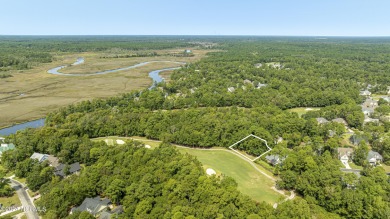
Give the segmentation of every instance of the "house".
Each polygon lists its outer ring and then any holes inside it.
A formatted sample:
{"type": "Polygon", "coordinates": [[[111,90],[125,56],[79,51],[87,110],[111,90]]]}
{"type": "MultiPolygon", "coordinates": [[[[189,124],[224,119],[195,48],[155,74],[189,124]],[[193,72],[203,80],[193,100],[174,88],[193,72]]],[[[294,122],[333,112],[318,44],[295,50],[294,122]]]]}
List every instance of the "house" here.
{"type": "Polygon", "coordinates": [[[97,216],[104,211],[107,210],[108,206],[112,203],[111,202],[110,200],[105,198],[103,199],[102,200],[100,196],[98,196],[94,198],[86,198],[79,207],[76,207],[72,208],[70,214],[75,213],[73,212],[79,211],[81,212],[86,211],[96,217],[97,216]]]}
{"type": "Polygon", "coordinates": [[[67,166],[69,167],[68,172],[68,173],[65,172],[65,168],[67,165],[65,164],[58,164],[60,165],[56,167],[55,170],[54,174],[63,178],[70,174],[78,174],[80,172],[81,168],[79,162],[74,163],[67,166]]]}
{"type": "Polygon", "coordinates": [[[38,153],[34,152],[32,156],[29,158],[38,160],[39,163],[43,162],[43,161],[47,160],[49,155],[45,154],[38,153]]]}
{"type": "Polygon", "coordinates": [[[242,82],[245,84],[252,84],[253,82],[247,79],[246,79],[242,82]]]}
{"type": "Polygon", "coordinates": [[[316,119],[319,125],[320,124],[324,124],[330,122],[328,120],[322,117],[318,117],[320,118],[316,118],[316,119]]]}
{"type": "Polygon", "coordinates": [[[275,141],[275,145],[276,144],[282,143],[284,139],[282,137],[278,137],[275,141]]]}
{"type": "Polygon", "coordinates": [[[375,166],[383,161],[383,159],[382,155],[381,155],[377,152],[371,150],[368,152],[367,159],[370,164],[375,166]]]}
{"type": "Polygon", "coordinates": [[[363,90],[365,91],[360,91],[360,95],[362,96],[366,96],[367,97],[371,95],[371,92],[367,90],[363,90]]]}
{"type": "Polygon", "coordinates": [[[235,91],[235,88],[233,87],[229,87],[228,89],[228,93],[229,92],[231,93],[235,91]]]}
{"type": "Polygon", "coordinates": [[[367,98],[363,104],[362,103],[362,107],[370,108],[374,108],[374,110],[377,106],[378,108],[378,101],[375,100],[370,98],[367,98]]]}
{"type": "Polygon", "coordinates": [[[123,213],[124,212],[123,207],[123,206],[119,205],[121,206],[118,206],[114,209],[110,211],[106,211],[102,212],[98,218],[101,219],[107,219],[116,218],[115,216],[123,213]]]}
{"type": "Polygon", "coordinates": [[[281,163],[282,160],[280,159],[279,155],[267,155],[265,158],[268,162],[269,163],[274,166],[275,166],[281,163]]]}
{"type": "Polygon", "coordinates": [[[185,53],[189,54],[187,53],[192,53],[192,50],[188,49],[187,49],[183,52],[185,53]]]}
{"type": "Polygon", "coordinates": [[[258,83],[257,87],[255,88],[259,89],[263,87],[269,86],[266,84],[258,83]]]}
{"type": "Polygon", "coordinates": [[[363,142],[363,140],[367,142],[368,141],[367,137],[361,135],[357,135],[355,134],[353,135],[349,138],[350,142],[354,145],[359,145],[362,140],[363,142]]]}
{"type": "Polygon", "coordinates": [[[256,63],[254,66],[257,68],[260,68],[264,65],[261,63],[256,63]]]}
{"type": "Polygon", "coordinates": [[[371,116],[374,112],[374,108],[370,108],[363,106],[362,105],[362,110],[363,114],[367,116],[371,116]]]}
{"type": "Polygon", "coordinates": [[[353,148],[337,148],[338,160],[339,158],[342,162],[345,161],[343,162],[348,162],[352,159],[353,153],[354,152],[353,148]]]}
{"type": "Polygon", "coordinates": [[[3,152],[10,150],[14,150],[15,149],[15,145],[11,143],[10,144],[2,143],[0,149],[0,156],[1,156],[3,152]]]}
{"type": "Polygon", "coordinates": [[[334,122],[342,124],[346,126],[348,126],[348,124],[344,119],[340,118],[335,118],[337,119],[333,119],[332,122],[334,122]]]}

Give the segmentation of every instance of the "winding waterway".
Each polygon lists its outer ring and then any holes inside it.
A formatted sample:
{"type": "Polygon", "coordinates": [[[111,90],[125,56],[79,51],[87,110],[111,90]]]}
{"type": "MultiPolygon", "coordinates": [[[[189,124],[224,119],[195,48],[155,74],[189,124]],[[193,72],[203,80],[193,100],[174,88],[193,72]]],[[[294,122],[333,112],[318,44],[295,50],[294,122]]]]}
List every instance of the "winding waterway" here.
{"type": "MultiPolygon", "coordinates": [[[[182,62],[166,61],[150,61],[148,62],[144,62],[130,66],[125,67],[116,69],[102,71],[93,73],[83,74],[65,74],[58,71],[62,69],[68,67],[68,65],[65,65],[53,68],[47,71],[50,74],[65,76],[79,76],[77,77],[86,76],[101,75],[105,74],[118,72],[120,71],[132,69],[146,65],[152,63],[164,62],[168,63],[181,64],[183,65],[187,63],[182,62]]],[[[45,120],[45,118],[19,124],[9,127],[0,130],[0,136],[7,136],[15,133],[20,130],[28,128],[34,128],[43,127],[45,120]]],[[[149,76],[153,81],[153,82],[149,89],[153,89],[156,85],[164,80],[159,74],[164,71],[168,71],[175,70],[182,67],[173,67],[171,68],[167,68],[156,70],[149,72],[149,76]]],[[[85,59],[81,57],[76,59],[78,60],[72,64],[71,66],[82,64],[84,63],[85,59]]]]}

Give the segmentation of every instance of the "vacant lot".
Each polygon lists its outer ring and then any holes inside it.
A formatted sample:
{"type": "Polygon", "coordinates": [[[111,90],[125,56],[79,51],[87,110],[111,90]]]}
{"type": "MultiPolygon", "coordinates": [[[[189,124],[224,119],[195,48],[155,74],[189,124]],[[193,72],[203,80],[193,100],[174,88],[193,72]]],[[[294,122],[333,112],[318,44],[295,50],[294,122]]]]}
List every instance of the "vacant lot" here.
{"type": "Polygon", "coordinates": [[[105,98],[128,92],[134,90],[146,88],[152,84],[152,80],[148,77],[148,73],[153,70],[170,67],[176,67],[180,64],[168,63],[153,63],[134,69],[103,75],[80,77],[61,76],[48,74],[46,70],[59,66],[71,64],[76,61],[77,57],[85,57],[85,64],[70,67],[61,70],[61,72],[68,73],[87,73],[130,66],[141,62],[166,60],[168,61],[193,62],[205,56],[208,50],[199,50],[193,49],[194,57],[175,57],[168,54],[181,51],[167,50],[156,51],[160,54],[167,54],[162,56],[150,57],[120,58],[100,58],[107,54],[99,53],[67,54],[60,54],[56,56],[56,61],[49,64],[44,64],[29,70],[12,72],[13,77],[0,79],[0,128],[14,124],[44,117],[47,113],[67,105],[85,100],[96,98],[105,98]]]}

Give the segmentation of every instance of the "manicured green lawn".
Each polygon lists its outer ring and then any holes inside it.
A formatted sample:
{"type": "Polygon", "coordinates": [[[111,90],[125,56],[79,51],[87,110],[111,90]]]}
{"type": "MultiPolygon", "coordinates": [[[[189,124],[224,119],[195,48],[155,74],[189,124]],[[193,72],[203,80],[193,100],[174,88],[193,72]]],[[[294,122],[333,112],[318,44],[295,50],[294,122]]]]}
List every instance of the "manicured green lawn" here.
{"type": "Polygon", "coordinates": [[[316,107],[300,107],[296,108],[289,109],[286,111],[293,112],[294,112],[298,114],[300,118],[303,114],[304,114],[310,111],[317,111],[321,109],[322,108],[316,107]]]}
{"type": "Polygon", "coordinates": [[[271,204],[278,202],[284,197],[270,188],[275,184],[274,182],[257,171],[248,163],[237,156],[226,151],[217,151],[199,150],[187,148],[178,148],[181,152],[190,154],[196,156],[200,162],[204,165],[205,169],[210,168],[214,169],[217,173],[217,175],[222,174],[234,178],[238,184],[238,188],[242,193],[247,195],[257,201],[265,201],[271,204]]]}
{"type": "Polygon", "coordinates": [[[16,193],[16,191],[13,196],[9,197],[0,197],[0,202],[3,206],[3,208],[5,207],[9,207],[14,205],[16,206],[20,206],[21,204],[19,199],[16,193]]]}
{"type": "Polygon", "coordinates": [[[390,173],[390,166],[388,166],[382,163],[381,166],[387,173],[390,173]]]}

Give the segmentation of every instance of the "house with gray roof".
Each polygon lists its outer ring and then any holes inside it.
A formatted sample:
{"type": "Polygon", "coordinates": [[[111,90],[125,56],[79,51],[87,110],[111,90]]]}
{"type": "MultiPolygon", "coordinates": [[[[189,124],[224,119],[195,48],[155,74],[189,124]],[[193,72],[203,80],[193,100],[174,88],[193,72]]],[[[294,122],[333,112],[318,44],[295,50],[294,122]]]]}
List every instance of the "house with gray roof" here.
{"type": "Polygon", "coordinates": [[[123,207],[123,206],[119,205],[121,206],[118,206],[114,209],[110,211],[105,211],[100,214],[98,218],[101,219],[110,219],[117,218],[117,215],[122,214],[124,212],[123,207]]]}
{"type": "Polygon", "coordinates": [[[367,116],[371,116],[374,112],[374,108],[370,108],[368,107],[362,106],[362,110],[363,114],[367,116]]]}
{"type": "Polygon", "coordinates": [[[69,165],[63,164],[59,164],[55,169],[55,170],[54,174],[63,178],[67,176],[68,175],[72,174],[76,174],[80,172],[81,168],[79,162],[77,162],[69,165]],[[65,169],[68,168],[68,170],[65,169]],[[67,172],[69,173],[66,173],[67,172]]]}
{"type": "Polygon", "coordinates": [[[377,152],[371,150],[368,152],[367,159],[368,161],[371,165],[376,166],[378,164],[380,164],[383,160],[382,154],[381,156],[378,152],[377,152]]]}
{"type": "Polygon", "coordinates": [[[322,117],[318,117],[320,118],[316,118],[316,119],[319,125],[320,124],[325,124],[329,122],[328,120],[322,117]]]}
{"type": "Polygon", "coordinates": [[[72,208],[70,214],[75,213],[73,212],[79,211],[81,212],[86,211],[96,217],[97,216],[101,213],[107,210],[108,206],[112,203],[111,202],[109,199],[103,198],[103,199],[99,196],[98,196],[94,198],[86,198],[82,203],[80,206],[72,208]]]}
{"type": "Polygon", "coordinates": [[[362,90],[364,91],[360,91],[360,95],[363,96],[367,96],[367,97],[371,95],[371,92],[367,90],[362,90]]]}
{"type": "Polygon", "coordinates": [[[281,159],[279,155],[267,155],[265,158],[267,161],[269,163],[274,166],[275,166],[281,163],[284,159],[282,157],[281,159]]]}
{"type": "Polygon", "coordinates": [[[40,163],[48,159],[49,155],[45,154],[38,153],[34,152],[32,156],[29,158],[38,160],[39,164],[40,163]]]}

